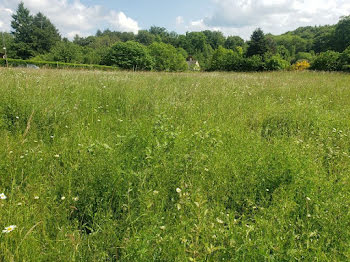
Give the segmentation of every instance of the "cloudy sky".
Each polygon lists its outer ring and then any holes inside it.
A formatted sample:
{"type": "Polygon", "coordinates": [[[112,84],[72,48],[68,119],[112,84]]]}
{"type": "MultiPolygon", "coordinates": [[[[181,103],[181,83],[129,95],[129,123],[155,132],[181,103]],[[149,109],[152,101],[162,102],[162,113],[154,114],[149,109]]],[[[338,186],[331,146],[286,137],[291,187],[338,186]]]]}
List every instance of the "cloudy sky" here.
{"type": "MultiPolygon", "coordinates": [[[[341,16],[350,15],[350,0],[217,0],[178,0],[174,1],[154,0],[23,0],[26,7],[33,13],[42,12],[54,23],[63,36],[71,38],[76,34],[83,36],[95,34],[97,29],[104,29],[108,28],[112,30],[136,32],[140,29],[147,29],[153,25],[165,27],[170,31],[181,33],[188,31],[198,31],[207,29],[223,31],[227,35],[239,35],[247,40],[254,29],[260,27],[267,33],[279,34],[296,28],[300,26],[315,25],[335,24],[341,16]]],[[[0,0],[0,31],[10,31],[11,14],[15,11],[20,0],[0,0]]]]}

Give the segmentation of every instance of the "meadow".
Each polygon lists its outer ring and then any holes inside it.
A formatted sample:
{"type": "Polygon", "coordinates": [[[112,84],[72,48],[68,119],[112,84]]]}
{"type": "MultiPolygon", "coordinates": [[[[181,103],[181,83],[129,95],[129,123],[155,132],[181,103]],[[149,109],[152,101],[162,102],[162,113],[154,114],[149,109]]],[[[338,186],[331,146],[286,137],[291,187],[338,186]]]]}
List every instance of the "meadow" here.
{"type": "Polygon", "coordinates": [[[299,72],[229,73],[153,73],[12,69],[0,68],[0,194],[0,242],[0,261],[346,261],[350,259],[350,75],[341,73],[299,72]]]}

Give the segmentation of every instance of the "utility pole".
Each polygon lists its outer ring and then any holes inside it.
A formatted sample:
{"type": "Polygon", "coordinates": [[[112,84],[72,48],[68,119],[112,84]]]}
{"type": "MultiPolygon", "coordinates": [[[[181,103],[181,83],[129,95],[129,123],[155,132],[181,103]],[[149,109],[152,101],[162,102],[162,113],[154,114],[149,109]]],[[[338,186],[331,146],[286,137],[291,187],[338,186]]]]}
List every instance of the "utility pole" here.
{"type": "Polygon", "coordinates": [[[6,66],[8,69],[8,64],[7,51],[5,43],[4,33],[2,32],[3,47],[4,53],[4,57],[6,62],[6,66]]]}

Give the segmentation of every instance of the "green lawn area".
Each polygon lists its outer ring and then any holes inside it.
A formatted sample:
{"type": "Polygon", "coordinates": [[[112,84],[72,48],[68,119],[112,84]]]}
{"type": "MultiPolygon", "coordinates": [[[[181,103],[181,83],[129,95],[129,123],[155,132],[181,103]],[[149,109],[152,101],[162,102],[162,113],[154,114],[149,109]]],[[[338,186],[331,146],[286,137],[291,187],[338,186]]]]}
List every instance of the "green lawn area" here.
{"type": "Polygon", "coordinates": [[[0,234],[0,261],[345,261],[350,260],[350,75],[340,73],[298,72],[244,73],[149,73],[14,69],[0,68],[0,192],[8,198],[0,200],[0,231],[11,225],[17,226],[13,231],[0,234]]]}

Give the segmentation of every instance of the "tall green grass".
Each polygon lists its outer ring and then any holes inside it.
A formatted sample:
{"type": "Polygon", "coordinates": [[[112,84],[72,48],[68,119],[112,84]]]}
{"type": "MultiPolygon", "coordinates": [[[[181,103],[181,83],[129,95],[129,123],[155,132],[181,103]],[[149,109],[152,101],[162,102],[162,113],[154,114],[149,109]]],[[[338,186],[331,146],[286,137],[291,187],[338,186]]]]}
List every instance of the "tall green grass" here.
{"type": "Polygon", "coordinates": [[[335,73],[291,72],[256,73],[184,73],[180,74],[7,69],[2,68],[0,74],[0,193],[4,192],[8,199],[0,200],[0,229],[12,225],[18,226],[12,232],[0,234],[0,261],[310,261],[345,261],[350,259],[350,139],[350,75],[335,73]]]}

